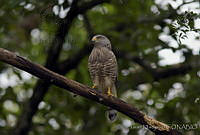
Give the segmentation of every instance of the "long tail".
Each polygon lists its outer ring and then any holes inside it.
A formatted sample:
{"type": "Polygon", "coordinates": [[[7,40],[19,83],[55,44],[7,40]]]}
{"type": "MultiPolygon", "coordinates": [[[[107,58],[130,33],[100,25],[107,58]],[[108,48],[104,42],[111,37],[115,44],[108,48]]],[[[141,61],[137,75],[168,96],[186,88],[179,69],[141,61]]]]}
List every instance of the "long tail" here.
{"type": "MultiPolygon", "coordinates": [[[[106,111],[106,115],[107,119],[111,122],[114,122],[117,118],[117,111],[111,108],[108,108],[107,113],[106,111]]],[[[112,90],[112,94],[116,97],[117,97],[117,93],[115,85],[110,89],[112,90]]]]}
{"type": "Polygon", "coordinates": [[[107,119],[111,122],[114,122],[117,118],[117,111],[113,109],[109,108],[108,109],[106,113],[106,115],[107,119]]]}

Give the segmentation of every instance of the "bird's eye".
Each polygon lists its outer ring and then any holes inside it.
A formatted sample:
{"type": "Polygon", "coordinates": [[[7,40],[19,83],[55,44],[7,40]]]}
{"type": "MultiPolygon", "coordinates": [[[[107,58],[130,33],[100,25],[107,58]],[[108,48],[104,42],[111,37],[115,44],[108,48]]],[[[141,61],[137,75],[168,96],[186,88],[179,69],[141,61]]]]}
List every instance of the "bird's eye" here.
{"type": "Polygon", "coordinates": [[[100,39],[102,38],[99,36],[95,38],[100,39]]]}
{"type": "Polygon", "coordinates": [[[104,37],[102,36],[94,36],[92,39],[92,41],[98,41],[104,39],[104,37]]]}

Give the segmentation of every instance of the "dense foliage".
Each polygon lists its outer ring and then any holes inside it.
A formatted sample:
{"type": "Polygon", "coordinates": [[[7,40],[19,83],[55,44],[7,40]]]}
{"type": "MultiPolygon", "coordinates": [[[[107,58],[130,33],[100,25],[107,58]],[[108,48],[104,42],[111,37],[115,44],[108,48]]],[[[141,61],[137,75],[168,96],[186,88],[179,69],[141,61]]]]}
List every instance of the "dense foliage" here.
{"type": "MultiPolygon", "coordinates": [[[[67,73],[66,77],[77,81],[86,85],[92,85],[89,75],[87,65],[89,50],[89,41],[92,35],[96,33],[106,35],[111,41],[118,59],[119,73],[117,88],[119,97],[129,103],[134,105],[145,113],[179,130],[188,135],[194,135],[200,133],[200,123],[199,119],[200,107],[200,63],[199,59],[200,47],[198,48],[197,43],[200,44],[199,25],[199,16],[200,10],[198,1],[183,1],[167,0],[163,2],[159,0],[119,0],[107,1],[78,14],[72,14],[73,17],[68,17],[74,3],[75,5],[75,12],[84,7],[97,0],[82,0],[77,3],[71,0],[61,0],[57,1],[47,0],[43,1],[29,0],[20,0],[16,1],[8,0],[1,0],[0,5],[0,47],[17,53],[27,58],[36,63],[41,64],[61,74],[67,73]],[[57,38],[64,38],[64,43],[61,43],[61,51],[56,47],[61,40],[57,38]],[[65,61],[66,64],[62,72],[57,69],[58,65],[62,65],[65,61]],[[169,61],[178,57],[178,61],[171,63],[169,61]],[[73,20],[71,24],[66,23],[69,19],[73,20]],[[65,22],[68,27],[61,27],[65,22]],[[166,58],[162,57],[165,52],[166,58]],[[58,56],[53,57],[57,52],[58,56]]],[[[37,86],[44,82],[37,82],[37,78],[1,62],[0,65],[0,135],[7,135],[16,130],[15,126],[26,124],[26,119],[19,119],[23,116],[28,114],[34,110],[32,121],[32,125],[28,134],[31,135],[54,135],[58,134],[63,135],[94,135],[129,134],[150,135],[152,133],[139,125],[126,116],[119,114],[118,120],[113,123],[107,122],[105,115],[106,107],[81,97],[74,95],[54,86],[38,89],[44,91],[44,95],[38,95],[42,100],[36,108],[31,106],[27,109],[28,104],[34,100],[30,100],[37,86]]]]}

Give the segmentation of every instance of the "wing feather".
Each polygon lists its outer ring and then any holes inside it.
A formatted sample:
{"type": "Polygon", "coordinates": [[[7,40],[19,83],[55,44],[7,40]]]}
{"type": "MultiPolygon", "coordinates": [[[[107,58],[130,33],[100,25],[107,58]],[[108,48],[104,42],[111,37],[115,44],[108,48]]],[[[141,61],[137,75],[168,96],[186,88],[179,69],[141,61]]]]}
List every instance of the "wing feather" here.
{"type": "Polygon", "coordinates": [[[94,82],[95,76],[102,77],[107,77],[111,78],[114,83],[117,79],[118,74],[118,70],[117,61],[115,56],[113,52],[109,49],[105,47],[102,47],[98,48],[94,48],[91,53],[88,60],[88,66],[91,77],[94,82]]]}

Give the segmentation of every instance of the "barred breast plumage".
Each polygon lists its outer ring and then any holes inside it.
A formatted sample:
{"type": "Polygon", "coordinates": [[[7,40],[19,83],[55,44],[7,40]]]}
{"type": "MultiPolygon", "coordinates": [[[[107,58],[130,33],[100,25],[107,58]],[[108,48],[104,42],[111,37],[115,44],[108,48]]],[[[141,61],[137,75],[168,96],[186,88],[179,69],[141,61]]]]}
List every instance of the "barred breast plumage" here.
{"type": "MultiPolygon", "coordinates": [[[[97,35],[92,38],[92,39],[94,47],[89,57],[88,62],[88,66],[91,78],[93,82],[93,88],[97,88],[97,90],[109,96],[113,96],[117,97],[116,86],[115,88],[115,83],[117,79],[118,74],[118,70],[117,61],[115,56],[111,49],[111,44],[110,40],[106,37],[102,35],[97,35]]],[[[117,111],[110,108],[109,108],[107,112],[107,116],[108,120],[112,121],[116,120],[117,112],[117,111]]]]}
{"type": "Polygon", "coordinates": [[[113,52],[107,48],[105,47],[95,47],[92,51],[89,57],[88,64],[89,71],[91,76],[92,80],[95,80],[95,76],[96,78],[98,75],[99,80],[101,80],[105,77],[107,77],[111,78],[111,79],[114,84],[117,78],[118,71],[117,67],[117,63],[116,58],[113,52]]]}

